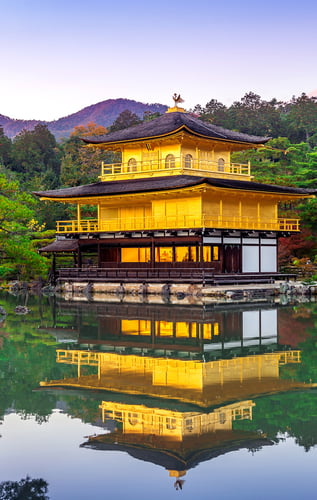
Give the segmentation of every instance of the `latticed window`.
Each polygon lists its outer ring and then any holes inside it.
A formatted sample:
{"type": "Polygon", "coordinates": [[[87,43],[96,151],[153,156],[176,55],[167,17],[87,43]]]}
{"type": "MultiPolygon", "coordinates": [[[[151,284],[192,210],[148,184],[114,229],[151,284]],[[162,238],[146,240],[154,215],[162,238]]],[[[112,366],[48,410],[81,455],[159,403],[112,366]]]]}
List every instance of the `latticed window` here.
{"type": "Polygon", "coordinates": [[[175,168],[175,156],[172,154],[168,154],[165,159],[165,168],[175,168]]]}
{"type": "Polygon", "coordinates": [[[166,420],[166,428],[170,430],[172,430],[176,429],[176,419],[174,418],[167,417],[166,420]]]}
{"type": "Polygon", "coordinates": [[[219,423],[221,424],[225,424],[227,419],[226,416],[227,415],[223,412],[221,412],[219,416],[219,423]]]}
{"type": "Polygon", "coordinates": [[[192,164],[193,158],[191,154],[186,154],[185,157],[185,168],[191,168],[192,166],[192,164]]]}
{"type": "Polygon", "coordinates": [[[128,420],[130,424],[134,426],[135,425],[139,422],[138,415],[137,413],[133,413],[129,412],[128,415],[128,420]]]}
{"type": "Polygon", "coordinates": [[[186,427],[186,431],[187,429],[190,433],[193,429],[193,421],[190,417],[190,419],[186,419],[185,423],[186,427]]]}
{"type": "Polygon", "coordinates": [[[137,169],[137,163],[135,158],[130,158],[128,161],[128,171],[136,171],[137,169]]]}
{"type": "Polygon", "coordinates": [[[223,158],[219,158],[218,161],[218,171],[220,172],[224,172],[225,160],[223,158]]]}

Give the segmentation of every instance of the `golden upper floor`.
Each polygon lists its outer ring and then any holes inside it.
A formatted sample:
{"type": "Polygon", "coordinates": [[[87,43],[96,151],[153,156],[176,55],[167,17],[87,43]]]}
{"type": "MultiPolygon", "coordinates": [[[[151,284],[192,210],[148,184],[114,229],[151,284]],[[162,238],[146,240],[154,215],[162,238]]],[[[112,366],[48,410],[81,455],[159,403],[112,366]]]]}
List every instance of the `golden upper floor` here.
{"type": "Polygon", "coordinates": [[[191,114],[182,112],[177,107],[173,112],[167,113],[151,121],[145,122],[138,125],[102,136],[82,139],[88,146],[122,153],[120,163],[110,164],[103,163],[100,177],[101,181],[108,181],[139,178],[146,178],[169,175],[202,175],[210,177],[251,180],[250,165],[231,163],[231,153],[260,146],[270,138],[264,137],[259,137],[228,130],[200,120],[191,114]]]}

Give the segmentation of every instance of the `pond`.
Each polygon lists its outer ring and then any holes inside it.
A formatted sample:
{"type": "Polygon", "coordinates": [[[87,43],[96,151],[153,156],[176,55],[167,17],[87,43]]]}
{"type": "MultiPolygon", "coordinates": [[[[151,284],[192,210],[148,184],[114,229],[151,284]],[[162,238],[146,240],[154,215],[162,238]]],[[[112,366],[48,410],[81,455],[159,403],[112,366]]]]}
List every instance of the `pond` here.
{"type": "Polygon", "coordinates": [[[142,303],[138,300],[130,301],[95,302],[87,300],[69,301],[53,296],[20,296],[1,294],[0,304],[8,313],[0,318],[0,498],[14,498],[14,488],[30,489],[32,493],[18,498],[81,499],[110,498],[153,499],[218,497],[223,499],[314,498],[316,486],[317,436],[317,303],[283,303],[267,300],[251,303],[231,301],[206,305],[142,303]],[[28,305],[29,314],[16,314],[17,305],[28,305]]]}

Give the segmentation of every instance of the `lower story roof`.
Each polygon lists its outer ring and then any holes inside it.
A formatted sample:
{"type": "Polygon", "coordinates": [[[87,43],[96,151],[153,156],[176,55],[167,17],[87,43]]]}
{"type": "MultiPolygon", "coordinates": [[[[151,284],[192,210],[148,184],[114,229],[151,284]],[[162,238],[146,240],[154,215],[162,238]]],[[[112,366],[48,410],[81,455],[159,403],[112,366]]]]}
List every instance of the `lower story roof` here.
{"type": "Polygon", "coordinates": [[[77,250],[78,248],[78,240],[76,239],[67,239],[63,240],[56,240],[53,242],[39,249],[39,252],[72,252],[77,250]]]}

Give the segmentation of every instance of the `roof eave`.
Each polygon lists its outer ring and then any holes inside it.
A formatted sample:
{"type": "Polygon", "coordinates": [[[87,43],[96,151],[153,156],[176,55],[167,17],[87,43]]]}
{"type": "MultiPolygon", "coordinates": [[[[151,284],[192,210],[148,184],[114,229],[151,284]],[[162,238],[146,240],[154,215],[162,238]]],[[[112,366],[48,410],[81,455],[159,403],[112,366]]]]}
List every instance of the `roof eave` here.
{"type": "Polygon", "coordinates": [[[259,147],[266,142],[272,138],[270,137],[265,138],[258,142],[253,142],[227,138],[223,137],[214,137],[196,132],[190,129],[187,125],[183,124],[178,128],[173,130],[165,133],[151,136],[146,136],[138,138],[125,139],[112,141],[93,141],[83,137],[81,140],[87,144],[92,145],[98,146],[103,144],[107,146],[118,145],[127,144],[125,143],[143,142],[161,139],[165,137],[169,137],[177,134],[183,130],[192,135],[204,139],[210,140],[214,140],[228,143],[228,142],[237,144],[250,145],[250,148],[259,147]]]}

